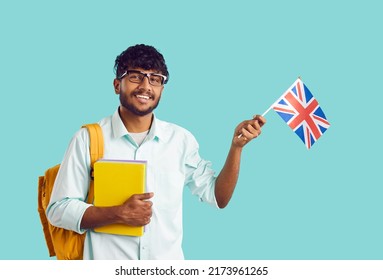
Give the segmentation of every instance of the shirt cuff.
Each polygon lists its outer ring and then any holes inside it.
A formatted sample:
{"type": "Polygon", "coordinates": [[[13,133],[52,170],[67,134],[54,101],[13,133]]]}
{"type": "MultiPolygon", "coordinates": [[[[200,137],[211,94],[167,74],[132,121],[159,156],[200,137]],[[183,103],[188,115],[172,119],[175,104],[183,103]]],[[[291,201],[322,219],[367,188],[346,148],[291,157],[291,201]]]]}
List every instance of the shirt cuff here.
{"type": "Polygon", "coordinates": [[[87,208],[88,208],[93,205],[91,204],[87,204],[82,201],[74,199],[70,201],[69,205],[67,205],[65,213],[63,215],[62,219],[62,223],[69,226],[69,229],[74,231],[80,234],[86,232],[86,229],[81,229],[81,224],[82,218],[87,208]]]}

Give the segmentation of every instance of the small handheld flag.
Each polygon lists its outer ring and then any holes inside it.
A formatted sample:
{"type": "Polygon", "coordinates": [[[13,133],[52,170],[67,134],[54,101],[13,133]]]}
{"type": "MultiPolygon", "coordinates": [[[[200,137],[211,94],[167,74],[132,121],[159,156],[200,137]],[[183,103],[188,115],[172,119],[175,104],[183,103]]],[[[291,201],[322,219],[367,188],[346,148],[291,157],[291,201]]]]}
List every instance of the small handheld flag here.
{"type": "Polygon", "coordinates": [[[264,114],[265,115],[272,107],[300,138],[309,150],[316,141],[317,141],[330,126],[323,111],[316,100],[303,82],[298,78],[291,86],[264,114]]]}

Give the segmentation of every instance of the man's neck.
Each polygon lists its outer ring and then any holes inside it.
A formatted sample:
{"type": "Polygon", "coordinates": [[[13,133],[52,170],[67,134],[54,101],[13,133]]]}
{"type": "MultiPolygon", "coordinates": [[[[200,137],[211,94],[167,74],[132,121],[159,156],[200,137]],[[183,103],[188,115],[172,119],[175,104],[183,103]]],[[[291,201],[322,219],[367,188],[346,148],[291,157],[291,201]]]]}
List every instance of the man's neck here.
{"type": "Polygon", "coordinates": [[[137,133],[148,131],[150,129],[153,117],[153,113],[148,114],[144,116],[138,116],[129,111],[125,109],[120,106],[119,110],[119,114],[128,132],[137,133]]]}

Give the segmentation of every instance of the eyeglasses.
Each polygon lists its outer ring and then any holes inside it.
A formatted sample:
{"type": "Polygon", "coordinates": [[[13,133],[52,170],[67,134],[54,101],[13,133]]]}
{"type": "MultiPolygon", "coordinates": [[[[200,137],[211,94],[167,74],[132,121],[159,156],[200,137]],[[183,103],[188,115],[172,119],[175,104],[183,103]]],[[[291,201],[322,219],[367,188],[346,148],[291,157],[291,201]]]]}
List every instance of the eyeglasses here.
{"type": "Polygon", "coordinates": [[[145,77],[147,77],[150,84],[154,86],[160,86],[166,83],[167,79],[168,78],[164,75],[156,73],[145,73],[140,71],[134,70],[127,70],[117,79],[121,79],[127,76],[128,80],[133,83],[141,83],[145,77]]]}

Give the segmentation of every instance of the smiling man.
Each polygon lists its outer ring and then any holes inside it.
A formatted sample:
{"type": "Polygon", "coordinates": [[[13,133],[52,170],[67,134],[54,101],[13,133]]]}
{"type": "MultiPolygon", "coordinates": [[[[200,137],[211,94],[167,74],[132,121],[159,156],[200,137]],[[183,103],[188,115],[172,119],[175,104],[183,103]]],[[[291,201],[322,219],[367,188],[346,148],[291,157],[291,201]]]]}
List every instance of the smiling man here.
{"type": "Polygon", "coordinates": [[[226,161],[220,173],[216,176],[209,161],[202,159],[199,154],[199,145],[191,133],[185,129],[174,124],[160,120],[153,113],[160,101],[165,85],[170,78],[164,58],[154,47],[145,45],[135,45],[127,49],[116,58],[115,65],[116,77],[113,82],[114,90],[119,97],[120,105],[113,115],[102,119],[99,123],[102,129],[104,138],[104,159],[147,160],[147,193],[134,195],[122,204],[110,207],[99,207],[86,203],[90,179],[89,137],[86,129],[81,129],[74,135],[61,164],[47,212],[48,218],[53,225],[81,233],[86,232],[84,251],[84,259],[183,259],[182,242],[182,193],[185,186],[202,201],[222,209],[229,203],[238,179],[242,150],[245,145],[260,135],[262,126],[267,121],[257,114],[253,119],[241,122],[235,129],[226,161]],[[140,237],[108,234],[95,232],[94,228],[115,223],[136,226],[145,226],[145,234],[140,237]]]}

